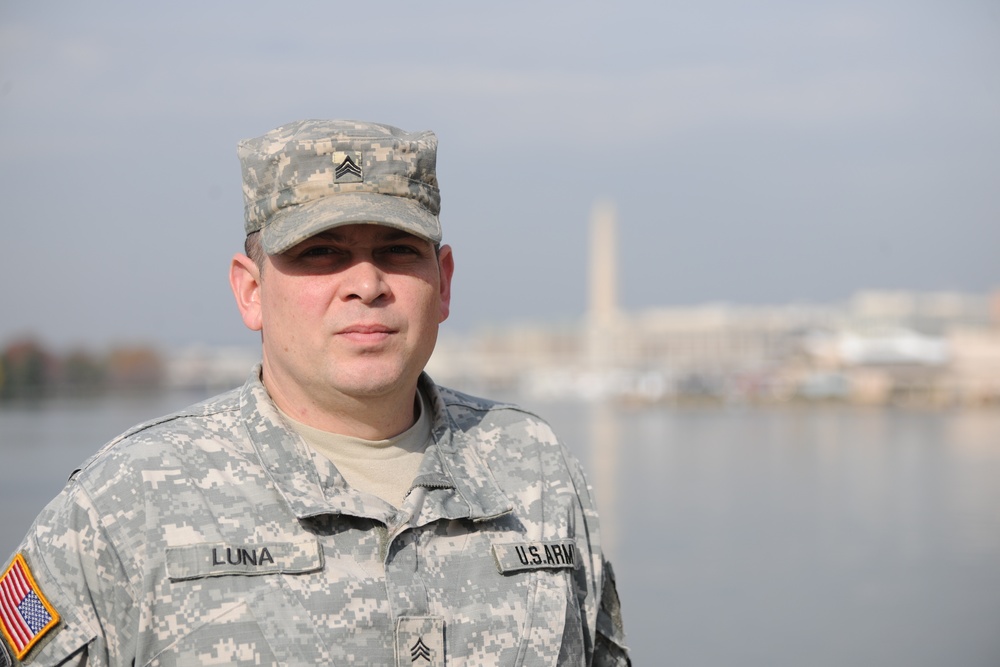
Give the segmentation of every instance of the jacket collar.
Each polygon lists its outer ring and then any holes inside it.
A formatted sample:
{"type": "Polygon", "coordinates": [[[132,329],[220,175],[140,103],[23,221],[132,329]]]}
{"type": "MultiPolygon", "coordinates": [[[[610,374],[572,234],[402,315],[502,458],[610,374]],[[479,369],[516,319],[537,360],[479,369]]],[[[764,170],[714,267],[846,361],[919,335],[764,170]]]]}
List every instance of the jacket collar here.
{"type": "MultiPolygon", "coordinates": [[[[286,426],[260,379],[261,368],[259,363],[251,373],[241,392],[240,407],[247,434],[265,470],[292,511],[300,519],[327,514],[342,514],[375,519],[387,524],[394,523],[399,516],[388,504],[350,488],[334,465],[307,445],[300,436],[286,426]]],[[[439,518],[485,520],[510,512],[513,506],[500,489],[491,471],[477,454],[474,440],[454,423],[439,389],[424,373],[419,380],[420,389],[428,400],[432,414],[432,439],[413,485],[426,488],[415,523],[423,524],[439,518]]]]}

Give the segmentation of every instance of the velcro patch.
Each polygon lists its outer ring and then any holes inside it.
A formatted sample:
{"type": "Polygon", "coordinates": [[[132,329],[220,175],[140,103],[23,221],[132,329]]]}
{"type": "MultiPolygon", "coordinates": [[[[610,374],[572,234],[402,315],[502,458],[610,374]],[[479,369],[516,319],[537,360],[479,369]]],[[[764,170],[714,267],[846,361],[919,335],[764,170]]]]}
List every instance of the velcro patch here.
{"type": "Polygon", "coordinates": [[[348,152],[338,151],[333,153],[333,162],[335,166],[335,183],[358,183],[363,182],[362,161],[362,155],[361,151],[352,151],[348,152]]]}
{"type": "Polygon", "coordinates": [[[556,540],[513,543],[493,543],[492,550],[499,572],[504,574],[523,570],[544,569],[571,569],[576,567],[576,546],[574,540],[556,540]]]}
{"type": "Polygon", "coordinates": [[[318,571],[323,568],[323,559],[317,540],[311,539],[297,542],[209,543],[167,548],[165,554],[167,574],[170,579],[175,581],[226,575],[259,575],[281,573],[302,573],[318,571]]]}
{"type": "Polygon", "coordinates": [[[417,617],[402,616],[397,619],[396,634],[396,667],[445,667],[444,630],[444,618],[435,616],[417,617]]]}
{"type": "Polygon", "coordinates": [[[13,650],[17,660],[22,660],[36,643],[49,631],[59,623],[59,615],[43,594],[35,580],[22,554],[18,553],[0,579],[0,628],[13,650]]]}

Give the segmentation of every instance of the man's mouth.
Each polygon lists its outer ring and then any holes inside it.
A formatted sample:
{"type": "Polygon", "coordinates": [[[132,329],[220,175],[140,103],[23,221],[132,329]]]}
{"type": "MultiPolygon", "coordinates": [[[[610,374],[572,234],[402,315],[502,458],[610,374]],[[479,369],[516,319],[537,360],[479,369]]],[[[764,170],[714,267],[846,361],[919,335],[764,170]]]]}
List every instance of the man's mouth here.
{"type": "Polygon", "coordinates": [[[355,324],[346,327],[339,331],[338,335],[350,340],[357,342],[366,343],[381,342],[396,332],[390,327],[380,324],[355,324]]]}

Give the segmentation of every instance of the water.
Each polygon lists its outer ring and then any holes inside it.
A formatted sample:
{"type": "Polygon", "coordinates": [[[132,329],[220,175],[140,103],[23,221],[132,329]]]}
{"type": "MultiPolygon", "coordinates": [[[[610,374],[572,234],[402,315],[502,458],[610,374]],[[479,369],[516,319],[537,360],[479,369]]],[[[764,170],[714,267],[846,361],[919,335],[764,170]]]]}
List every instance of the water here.
{"type": "MultiPolygon", "coordinates": [[[[766,408],[634,408],[562,403],[531,405],[545,415],[584,460],[597,491],[616,568],[629,638],[637,665],[718,666],[842,665],[995,667],[1000,664],[1000,410],[943,411],[863,410],[831,406],[766,408]]],[[[6,464],[0,471],[0,552],[12,551],[41,506],[58,491],[67,475],[103,442],[130,425],[197,400],[195,395],[168,396],[0,407],[0,447],[6,464]]]]}

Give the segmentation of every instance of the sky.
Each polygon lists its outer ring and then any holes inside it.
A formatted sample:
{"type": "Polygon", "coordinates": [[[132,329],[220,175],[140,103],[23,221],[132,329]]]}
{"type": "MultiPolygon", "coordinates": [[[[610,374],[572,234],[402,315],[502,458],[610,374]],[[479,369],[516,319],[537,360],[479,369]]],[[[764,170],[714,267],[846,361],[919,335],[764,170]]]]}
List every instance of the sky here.
{"type": "Polygon", "coordinates": [[[618,212],[620,302],[626,310],[720,302],[737,304],[836,303],[863,289],[984,292],[1000,288],[1000,7],[994,0],[659,1],[641,2],[319,2],[40,2],[1,0],[0,16],[0,344],[29,334],[58,347],[145,343],[167,346],[251,344],[258,339],[240,321],[226,280],[230,258],[242,248],[243,208],[236,142],[300,118],[353,118],[437,132],[444,239],[454,247],[457,265],[449,330],[457,333],[516,323],[577,321],[586,309],[588,219],[597,201],[609,200],[618,212]]]}

